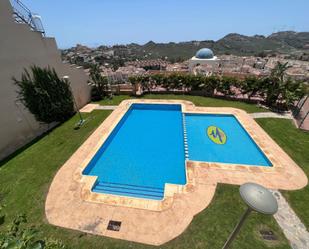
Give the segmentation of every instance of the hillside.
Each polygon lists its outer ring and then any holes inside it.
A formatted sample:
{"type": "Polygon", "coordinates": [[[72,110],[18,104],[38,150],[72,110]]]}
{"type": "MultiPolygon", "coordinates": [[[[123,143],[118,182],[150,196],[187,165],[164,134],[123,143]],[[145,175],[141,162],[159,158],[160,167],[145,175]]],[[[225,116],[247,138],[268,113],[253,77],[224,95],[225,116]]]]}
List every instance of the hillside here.
{"type": "MultiPolygon", "coordinates": [[[[177,43],[172,42],[168,43],[156,43],[151,41],[143,45],[141,45],[134,43],[126,45],[116,45],[112,47],[101,46],[94,50],[113,50],[115,55],[126,60],[167,58],[172,61],[183,60],[191,58],[195,54],[198,49],[206,47],[212,49],[216,55],[224,54],[245,55],[258,55],[278,53],[284,53],[299,57],[307,58],[309,53],[309,32],[301,32],[286,31],[274,33],[266,37],[261,35],[247,36],[235,33],[229,34],[217,41],[210,40],[181,42],[177,43]]],[[[84,51],[86,49],[82,46],[84,51]]]]}
{"type": "Polygon", "coordinates": [[[298,32],[286,31],[282,32],[274,33],[267,37],[259,35],[251,36],[247,36],[234,33],[229,34],[217,41],[208,40],[204,41],[195,41],[175,43],[172,42],[168,43],[155,43],[151,41],[142,46],[135,44],[135,50],[145,50],[146,52],[151,54],[151,57],[161,57],[168,56],[166,57],[177,59],[178,56],[186,59],[191,57],[199,49],[205,47],[213,49],[216,54],[226,54],[224,53],[240,55],[255,55],[262,52],[271,53],[275,52],[282,53],[290,53],[309,50],[309,32],[298,32]]]}

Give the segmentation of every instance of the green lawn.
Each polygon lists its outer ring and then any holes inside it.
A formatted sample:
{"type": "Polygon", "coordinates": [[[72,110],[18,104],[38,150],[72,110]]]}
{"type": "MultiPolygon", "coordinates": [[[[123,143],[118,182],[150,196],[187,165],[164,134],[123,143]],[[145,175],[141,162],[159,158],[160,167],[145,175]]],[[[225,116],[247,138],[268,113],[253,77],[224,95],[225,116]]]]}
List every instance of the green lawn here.
{"type": "MultiPolygon", "coordinates": [[[[263,112],[268,111],[265,109],[252,104],[248,104],[243,102],[238,101],[226,100],[215,98],[196,96],[185,95],[159,94],[148,94],[143,96],[140,98],[153,99],[178,99],[187,100],[192,102],[196,105],[198,106],[221,107],[233,107],[245,110],[249,113],[258,112],[263,112]]],[[[122,101],[126,99],[135,98],[137,98],[127,95],[121,95],[117,96],[114,96],[112,100],[107,99],[100,101],[96,102],[102,105],[117,105],[122,101]]]]}
{"type": "MultiPolygon", "coordinates": [[[[87,123],[80,129],[75,131],[74,126],[78,119],[76,116],[55,129],[8,161],[4,161],[0,170],[0,191],[3,202],[6,206],[6,222],[2,228],[17,214],[22,213],[27,214],[30,224],[38,227],[42,232],[41,237],[51,237],[62,240],[69,248],[111,248],[115,249],[136,248],[157,248],[134,243],[111,239],[103,237],[83,234],[79,232],[52,226],[47,223],[44,213],[44,204],[48,187],[57,171],[70,156],[106,117],[111,112],[105,111],[95,111],[87,116],[87,123]]],[[[221,248],[225,240],[237,222],[245,207],[238,194],[238,186],[219,185],[214,200],[208,208],[196,216],[191,224],[183,234],[160,248],[207,248],[212,249],[221,248]]],[[[249,218],[232,248],[268,248],[272,245],[276,248],[289,248],[288,243],[272,217],[253,214],[249,218]],[[271,229],[278,236],[278,241],[270,243],[262,240],[259,234],[259,229],[271,229]]]]}
{"type": "MultiPolygon", "coordinates": [[[[291,157],[304,171],[309,178],[309,133],[300,130],[295,127],[291,120],[274,119],[255,119],[266,131],[291,157]]],[[[296,191],[284,191],[283,193],[294,210],[305,224],[308,231],[309,227],[309,186],[307,185],[304,189],[296,191]]]]}

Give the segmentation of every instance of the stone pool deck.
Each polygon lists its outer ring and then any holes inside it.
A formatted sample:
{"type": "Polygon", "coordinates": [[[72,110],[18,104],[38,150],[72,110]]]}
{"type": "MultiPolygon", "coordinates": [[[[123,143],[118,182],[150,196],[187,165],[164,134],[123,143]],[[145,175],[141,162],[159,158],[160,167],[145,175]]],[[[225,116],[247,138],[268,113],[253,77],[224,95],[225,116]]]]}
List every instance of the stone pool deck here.
{"type": "Polygon", "coordinates": [[[302,188],[307,185],[307,177],[295,163],[246,112],[233,108],[219,108],[197,107],[190,102],[178,100],[145,100],[124,100],[72,156],[57,173],[50,187],[47,197],[45,210],[48,221],[52,224],[63,227],[83,231],[89,233],[154,245],[160,245],[178,236],[188,227],[194,216],[209,205],[213,197],[218,183],[223,183],[240,185],[246,182],[255,182],[263,185],[268,188],[277,189],[293,190],[302,188]],[[96,177],[85,176],[81,173],[96,152],[128,109],[132,103],[156,103],[181,104],[183,113],[217,113],[234,114],[272,163],[274,167],[262,167],[189,161],[186,162],[187,177],[188,181],[185,186],[167,184],[165,188],[165,196],[162,201],[158,201],[93,193],[91,189],[96,177]],[[107,230],[108,223],[111,219],[122,222],[119,232],[107,230]]]}

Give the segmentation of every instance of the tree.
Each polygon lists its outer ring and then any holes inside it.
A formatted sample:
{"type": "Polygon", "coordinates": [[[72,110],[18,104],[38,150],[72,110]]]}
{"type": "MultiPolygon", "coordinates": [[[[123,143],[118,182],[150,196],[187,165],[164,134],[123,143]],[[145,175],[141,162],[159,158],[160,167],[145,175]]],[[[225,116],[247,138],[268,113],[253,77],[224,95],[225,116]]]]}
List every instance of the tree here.
{"type": "Polygon", "coordinates": [[[182,89],[183,85],[183,80],[184,82],[183,76],[177,73],[172,73],[174,74],[169,75],[167,82],[167,89],[182,89]]]}
{"type": "Polygon", "coordinates": [[[138,88],[140,84],[140,77],[138,76],[130,76],[132,77],[128,77],[130,78],[128,79],[132,86],[133,90],[133,95],[137,95],[136,94],[138,90],[138,88]]]}
{"type": "Polygon", "coordinates": [[[204,77],[204,80],[205,84],[203,89],[204,89],[206,95],[209,96],[213,96],[214,94],[214,92],[217,87],[219,83],[219,78],[215,76],[210,76],[208,77],[204,77]]]}
{"type": "Polygon", "coordinates": [[[163,84],[163,80],[164,76],[163,74],[155,74],[151,76],[152,79],[155,86],[161,86],[163,84]]]}
{"type": "Polygon", "coordinates": [[[13,81],[18,88],[17,92],[19,100],[26,106],[39,122],[49,123],[54,122],[63,122],[74,114],[74,105],[73,98],[70,87],[70,83],[66,80],[59,78],[55,70],[49,67],[45,68],[42,68],[35,66],[30,67],[31,73],[25,68],[20,81],[13,77],[13,81]]]}
{"type": "Polygon", "coordinates": [[[264,88],[263,80],[256,77],[248,77],[243,81],[241,82],[240,86],[242,94],[247,94],[249,100],[254,96],[258,95],[262,95],[264,88]]]}
{"type": "Polygon", "coordinates": [[[284,89],[284,83],[286,70],[291,67],[286,63],[282,63],[278,61],[276,65],[272,70],[271,72],[271,76],[266,80],[267,84],[265,85],[266,99],[266,104],[269,106],[274,106],[276,105],[281,93],[284,89]]]}
{"type": "Polygon", "coordinates": [[[138,79],[139,79],[139,83],[140,83],[143,90],[146,90],[146,88],[149,93],[151,89],[150,77],[146,75],[142,75],[144,76],[139,76],[138,79]]]}
{"type": "Polygon", "coordinates": [[[281,63],[279,60],[276,65],[273,69],[271,73],[271,77],[277,79],[280,83],[284,82],[285,75],[287,70],[292,67],[289,64],[288,66],[288,62],[284,63],[281,63]]]}
{"type": "Polygon", "coordinates": [[[290,67],[288,63],[284,63],[278,62],[272,71],[270,77],[264,79],[264,84],[266,99],[266,104],[271,107],[278,106],[282,107],[285,109],[289,108],[293,103],[304,95],[306,91],[304,83],[299,81],[294,81],[290,78],[286,78],[286,72],[290,67]]]}
{"type": "Polygon", "coordinates": [[[89,78],[90,78],[88,82],[91,86],[92,87],[91,92],[91,97],[93,101],[97,101],[102,99],[107,96],[108,96],[108,89],[109,91],[108,81],[107,77],[103,76],[102,77],[102,72],[99,65],[95,64],[93,65],[92,65],[90,69],[90,73],[89,78]]]}
{"type": "Polygon", "coordinates": [[[238,80],[234,77],[232,77],[222,76],[219,80],[218,78],[218,83],[216,89],[218,91],[226,96],[232,95],[235,93],[232,90],[233,85],[235,88],[238,84],[238,80]]]}
{"type": "Polygon", "coordinates": [[[288,108],[295,104],[293,103],[298,100],[304,96],[307,92],[306,87],[304,83],[300,81],[294,81],[289,78],[287,80],[286,79],[282,88],[281,95],[282,100],[285,107],[286,108],[288,108]]]}

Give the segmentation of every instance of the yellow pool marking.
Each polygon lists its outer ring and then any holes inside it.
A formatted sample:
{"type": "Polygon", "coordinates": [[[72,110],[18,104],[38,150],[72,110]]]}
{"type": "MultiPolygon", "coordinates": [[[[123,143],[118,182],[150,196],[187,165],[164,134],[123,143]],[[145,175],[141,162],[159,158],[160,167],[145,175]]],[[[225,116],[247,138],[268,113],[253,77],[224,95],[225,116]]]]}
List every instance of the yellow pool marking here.
{"type": "Polygon", "coordinates": [[[227,137],[223,130],[218,127],[214,126],[209,126],[207,129],[207,134],[208,136],[214,143],[222,145],[226,143],[227,137]]]}

